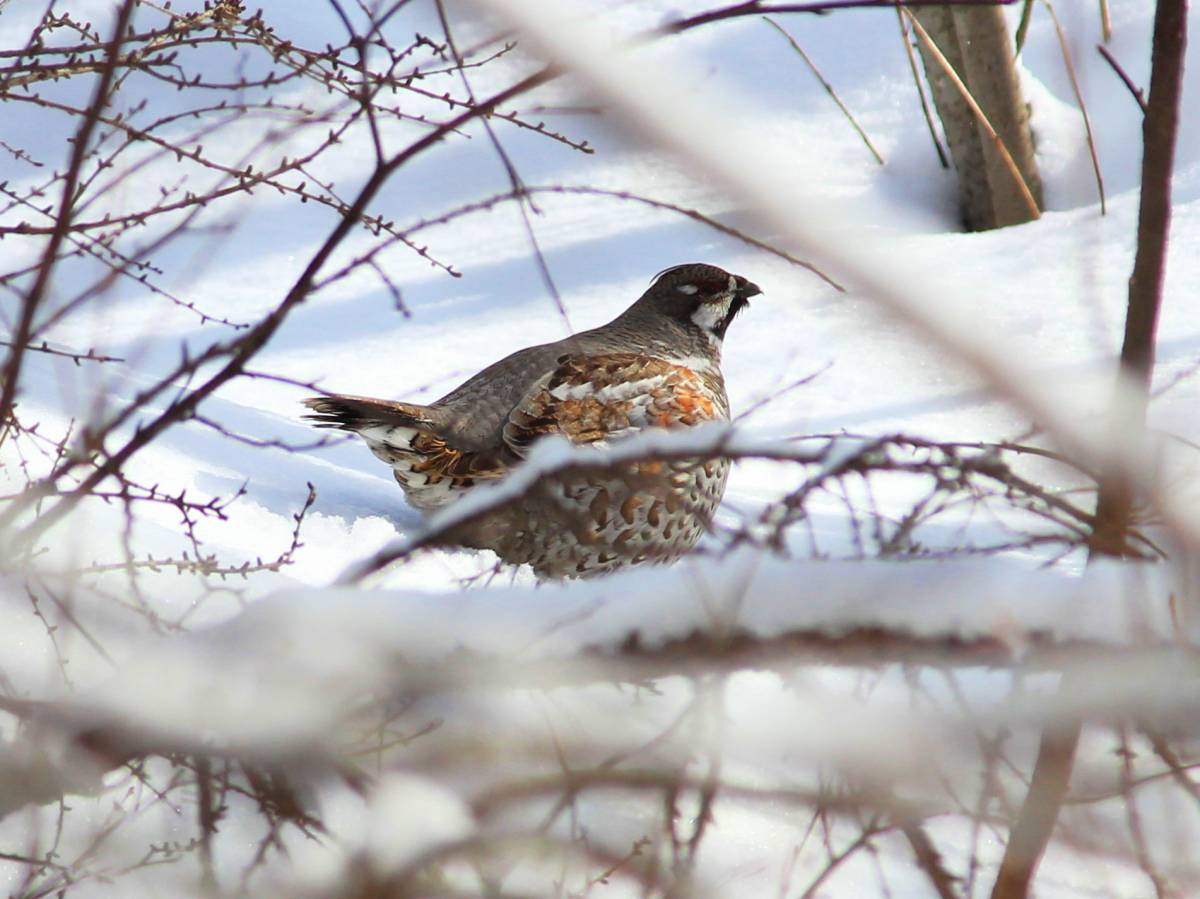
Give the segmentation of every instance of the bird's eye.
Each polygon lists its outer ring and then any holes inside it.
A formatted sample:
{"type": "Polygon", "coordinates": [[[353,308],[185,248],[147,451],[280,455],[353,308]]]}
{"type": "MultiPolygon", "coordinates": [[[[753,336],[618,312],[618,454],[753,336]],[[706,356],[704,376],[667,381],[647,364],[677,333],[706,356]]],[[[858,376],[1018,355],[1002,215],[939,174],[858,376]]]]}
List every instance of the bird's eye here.
{"type": "Polygon", "coordinates": [[[686,284],[680,285],[675,289],[679,292],[689,296],[694,295],[700,290],[695,284],[686,284]]]}

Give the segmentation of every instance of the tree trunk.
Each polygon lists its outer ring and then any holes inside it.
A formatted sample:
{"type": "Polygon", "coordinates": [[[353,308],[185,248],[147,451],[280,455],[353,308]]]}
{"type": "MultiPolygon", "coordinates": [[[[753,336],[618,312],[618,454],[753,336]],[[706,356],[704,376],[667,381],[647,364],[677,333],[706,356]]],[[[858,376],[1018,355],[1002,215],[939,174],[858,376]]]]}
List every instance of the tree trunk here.
{"type": "MultiPolygon", "coordinates": [[[[912,10],[969,91],[1014,160],[1039,208],[1042,204],[1041,184],[1035,160],[1028,108],[1022,97],[1003,9],[997,6],[926,6],[912,10]]],[[[919,44],[926,73],[958,174],[963,221],[968,230],[985,230],[1030,221],[1033,217],[1010,170],[956,86],[925,48],[919,44]]]]}

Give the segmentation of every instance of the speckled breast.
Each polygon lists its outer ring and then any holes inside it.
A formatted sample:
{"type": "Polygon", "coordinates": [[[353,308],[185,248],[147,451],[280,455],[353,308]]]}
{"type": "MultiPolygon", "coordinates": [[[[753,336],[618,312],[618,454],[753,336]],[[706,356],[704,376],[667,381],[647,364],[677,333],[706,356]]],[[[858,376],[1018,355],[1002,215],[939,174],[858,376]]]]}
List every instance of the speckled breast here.
{"type": "Polygon", "coordinates": [[[506,562],[530,564],[540,576],[555,578],[588,576],[646,562],[668,562],[688,552],[709,526],[724,492],[729,466],[728,460],[716,459],[704,461],[639,462],[602,475],[572,475],[542,482],[507,516],[506,533],[494,542],[494,548],[506,562]]]}
{"type": "MultiPolygon", "coordinates": [[[[688,552],[708,528],[724,493],[730,466],[727,459],[646,460],[612,469],[574,473],[540,482],[492,533],[491,547],[507,562],[530,564],[540,576],[553,578],[590,576],[645,562],[668,562],[688,552]]],[[[623,432],[625,436],[648,427],[687,427],[713,420],[728,420],[728,404],[720,377],[715,371],[709,376],[690,371],[674,402],[656,405],[654,414],[623,432]]]]}

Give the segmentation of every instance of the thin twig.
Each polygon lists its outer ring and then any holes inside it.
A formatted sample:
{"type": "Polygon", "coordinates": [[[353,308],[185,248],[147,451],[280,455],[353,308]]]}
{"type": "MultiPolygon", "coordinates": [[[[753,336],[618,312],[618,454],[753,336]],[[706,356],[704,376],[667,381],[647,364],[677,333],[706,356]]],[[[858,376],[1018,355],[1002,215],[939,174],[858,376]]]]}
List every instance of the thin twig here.
{"type": "Polygon", "coordinates": [[[1088,147],[1099,197],[1101,214],[1106,215],[1105,190],[1089,115],[1077,79],[1065,34],[1051,0],[1042,0],[1053,21],[1066,71],[1084,122],[1088,147]]]}
{"type": "Polygon", "coordinates": [[[812,263],[804,260],[766,241],[758,239],[734,227],[695,209],[625,191],[611,190],[588,186],[552,185],[548,186],[526,186],[525,191],[530,194],[547,193],[592,195],[639,203],[653,208],[677,213],[742,242],[807,270],[839,292],[845,293],[845,287],[812,263]]]}
{"type": "MultiPolygon", "coordinates": [[[[44,340],[37,344],[29,344],[26,350],[71,359],[77,366],[86,361],[87,362],[107,363],[112,362],[124,362],[124,358],[98,353],[94,348],[90,348],[85,352],[54,348],[44,340]]],[[[13,346],[12,342],[7,340],[0,340],[0,346],[9,347],[13,346]]]]}
{"type": "Polygon", "coordinates": [[[1200,786],[1188,776],[1187,767],[1183,765],[1164,737],[1156,731],[1146,730],[1147,735],[1156,754],[1164,764],[1168,766],[1170,776],[1193,800],[1200,808],[1200,786]]]}
{"type": "Polygon", "coordinates": [[[659,34],[672,34],[715,22],[735,19],[743,16],[794,13],[804,13],[822,15],[841,10],[856,9],[887,8],[896,4],[911,8],[930,6],[951,6],[1010,5],[1021,0],[826,0],[822,2],[790,3],[771,3],[760,0],[749,0],[698,14],[666,24],[657,30],[659,34]]]}
{"type": "Polygon", "coordinates": [[[73,138],[71,156],[62,186],[54,230],[42,254],[34,283],[23,299],[16,329],[13,333],[9,356],[4,367],[0,387],[0,442],[7,434],[22,363],[29,341],[37,311],[48,289],[51,275],[62,244],[67,237],[77,196],[76,192],[85,162],[89,157],[89,145],[103,110],[108,102],[109,92],[115,78],[121,44],[135,5],[134,0],[124,0],[117,13],[111,37],[105,48],[105,61],[87,112],[73,138]]]}
{"type": "Polygon", "coordinates": [[[949,169],[950,165],[946,152],[939,139],[931,108],[925,90],[924,83],[919,72],[913,46],[903,12],[900,0],[895,0],[896,13],[910,69],[918,95],[923,115],[942,168],[949,169]]]}
{"type": "Polygon", "coordinates": [[[1144,90],[1136,85],[1132,79],[1107,48],[1102,45],[1097,45],[1097,50],[1121,80],[1140,107],[1143,115],[1147,113],[1147,105],[1144,90]]]}
{"type": "Polygon", "coordinates": [[[808,67],[850,123],[880,166],[884,165],[885,161],[864,130],[837,94],[833,87],[823,75],[815,64],[793,36],[778,23],[766,15],[762,18],[783,36],[808,67]]]}
{"type": "MultiPolygon", "coordinates": [[[[284,297],[270,314],[231,344],[214,346],[182,368],[194,372],[197,360],[204,361],[228,355],[230,360],[200,386],[180,397],[157,416],[146,423],[119,449],[87,475],[72,493],[44,512],[21,533],[21,540],[28,544],[58,522],[100,483],[124,467],[126,461],[169,428],[193,415],[200,403],[225,383],[241,374],[248,363],[267,342],[293,310],[308,297],[320,271],[362,217],[368,205],[396,170],[465,124],[489,113],[497,106],[540,86],[556,74],[554,69],[542,69],[520,80],[460,114],[408,146],[373,171],[347,212],[338,222],[284,297]]],[[[39,498],[37,491],[30,490],[23,501],[14,502],[0,518],[0,526],[11,523],[22,511],[39,498]]]]}
{"type": "MultiPolygon", "coordinates": [[[[569,335],[574,333],[567,308],[558,289],[536,234],[530,214],[539,212],[524,189],[524,183],[510,155],[505,149],[487,117],[482,117],[481,123],[498,158],[507,175],[517,203],[523,226],[540,277],[569,335]]],[[[435,0],[435,6],[447,45],[453,55],[460,79],[471,103],[476,105],[478,101],[465,69],[465,64],[454,40],[442,0],[435,0]]]]}
{"type": "Polygon", "coordinates": [[[1023,49],[1027,34],[1031,21],[1034,0],[1023,0],[1023,4],[1020,18],[1015,36],[1015,55],[1019,56],[1023,49]]]}
{"type": "Polygon", "coordinates": [[[1166,899],[1171,895],[1166,888],[1164,878],[1155,866],[1146,837],[1145,829],[1138,806],[1138,798],[1133,788],[1134,783],[1133,762],[1135,755],[1126,724],[1119,724],[1117,728],[1120,747],[1118,751],[1121,760],[1119,780],[1126,822],[1138,866],[1152,885],[1157,899],[1166,899]]]}
{"type": "Polygon", "coordinates": [[[939,899],[958,899],[958,895],[953,885],[955,880],[946,870],[942,862],[940,854],[922,827],[918,820],[906,820],[901,822],[900,827],[914,852],[918,866],[925,872],[939,899]]]}

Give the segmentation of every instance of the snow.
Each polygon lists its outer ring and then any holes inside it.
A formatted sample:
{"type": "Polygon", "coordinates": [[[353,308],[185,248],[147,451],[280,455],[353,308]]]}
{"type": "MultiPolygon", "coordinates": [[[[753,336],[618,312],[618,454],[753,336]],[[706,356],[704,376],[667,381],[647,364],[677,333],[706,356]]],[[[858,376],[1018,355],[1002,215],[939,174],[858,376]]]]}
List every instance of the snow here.
{"type": "Polygon", "coordinates": [[[460,797],[435,782],[397,773],[388,773],[373,794],[368,814],[366,849],[369,860],[383,875],[394,873],[413,863],[423,854],[469,837],[475,829],[471,812],[460,797]],[[412,809],[421,809],[419,820],[412,815],[412,809]]]}
{"type": "MultiPolygon", "coordinates": [[[[1200,118],[1200,66],[1193,48],[1186,72],[1170,255],[1150,425],[1178,441],[1127,447],[1105,430],[1136,234],[1141,122],[1136,105],[1093,49],[1099,38],[1094,4],[1059,4],[1097,142],[1109,206],[1101,217],[1081,124],[1050,20],[1037,8],[1021,62],[1049,209],[1037,223],[980,235],[957,232],[953,175],[936,164],[890,11],[781,17],[883,152],[881,168],[777,32],[751,16],[638,47],[633,62],[614,67],[610,42],[706,7],[694,2],[544,5],[488,0],[490,14],[513,19],[576,71],[518,106],[607,105],[606,115],[535,114],[597,150],[593,157],[494,122],[525,183],[644,193],[781,243],[847,285],[848,291],[676,213],[585,192],[536,192],[533,227],[567,311],[560,317],[537,272],[514,207],[502,204],[413,234],[462,275],[456,279],[400,246],[379,257],[403,291],[404,311],[366,270],[335,283],[300,306],[253,364],[254,370],[347,392],[428,402],[505,353],[610,320],[670,264],[707,260],[750,278],[765,291],[729,330],[723,361],[736,427],[647,436],[598,452],[540,443],[522,473],[426,520],[408,507],[388,470],[354,439],[296,452],[241,444],[197,422],[175,427],[129,465],[130,478],[203,498],[247,490],[222,519],[197,524],[202,543],[232,565],[286,552],[309,482],[318,492],[291,563],[204,596],[173,573],[147,573],[141,582],[157,613],[191,632],[162,634],[108,595],[124,581],[106,575],[74,610],[111,658],[59,617],[57,651],[15,576],[5,580],[0,667],[7,693],[64,703],[65,718],[45,724],[44,760],[3,723],[0,783],[30,780],[11,805],[65,789],[98,822],[115,794],[136,823],[106,851],[113,864],[176,831],[187,841],[192,820],[110,774],[109,790],[68,741],[81,727],[119,722],[133,736],[287,759],[329,829],[322,843],[285,833],[295,864],[268,862],[257,885],[264,895],[341,882],[363,867],[385,879],[421,855],[475,836],[534,829],[552,814],[555,792],[488,816],[481,800],[496,784],[609,766],[703,779],[716,764],[732,797],[759,789],[770,801],[721,800],[694,874],[715,895],[790,895],[820,873],[821,857],[798,855],[812,796],[847,782],[938,811],[928,830],[960,876],[974,850],[985,895],[1003,843],[981,846],[939,790],[938,776],[977,791],[973,722],[1014,731],[1012,757],[1029,769],[1039,723],[1064,709],[1140,710],[1193,739],[1192,673],[1171,646],[1196,630],[1197,588],[1184,543],[1197,533],[1195,461],[1178,444],[1200,441],[1200,308],[1189,298],[1200,278],[1200,118]],[[1089,462],[1115,454],[1163,499],[1179,566],[1066,563],[1051,569],[1036,549],[969,561],[861,562],[847,533],[848,506],[864,508],[863,496],[814,498],[811,525],[824,560],[795,527],[781,557],[754,547],[579,584],[535,586],[527,571],[492,576],[489,554],[413,548],[467,516],[516,495],[539,475],[582,462],[722,447],[739,454],[718,524],[735,531],[819,469],[831,470],[878,436],[899,432],[967,442],[1021,437],[1031,424],[1089,462]],[[986,665],[933,666],[924,674],[892,665],[744,664],[700,685],[667,663],[648,682],[612,685],[613,663],[634,648],[645,657],[700,636],[839,638],[875,628],[925,647],[978,640],[991,647],[986,665]],[[437,722],[361,794],[329,772],[364,695],[391,697],[406,735],[437,722]],[[1020,668],[1053,647],[1099,643],[1108,661],[1083,670],[1091,690],[1055,694],[1055,677],[1020,668]],[[378,553],[407,557],[352,589],[344,586],[378,553]],[[974,718],[954,715],[956,689],[970,695],[974,718]],[[819,460],[806,469],[778,461],[801,451],[819,460]],[[829,445],[796,437],[845,434],[829,445]]],[[[181,341],[194,350],[235,333],[126,284],[47,335],[54,345],[96,348],[126,361],[100,365],[30,357],[21,408],[51,434],[74,418],[122,408],[177,361],[181,341]]],[[[247,322],[276,305],[333,223],[331,211],[261,191],[204,219],[213,229],[164,254],[167,287],[209,314],[247,322]]],[[[374,205],[407,226],[509,189],[506,174],[480,129],[399,172],[374,205]]],[[[583,792],[545,834],[618,858],[663,827],[661,793],[645,803],[615,787],[583,792]]],[[[304,386],[244,378],[225,385],[200,413],[239,435],[300,445],[320,439],[299,418],[304,386]]],[[[1052,847],[1039,896],[1144,895],[1147,882],[1134,862],[1119,854],[1099,868],[1085,841],[1052,847]]],[[[121,560],[123,516],[97,506],[56,527],[37,571],[64,586],[76,565],[121,560]]],[[[929,886],[897,833],[878,837],[878,863],[858,853],[830,875],[824,895],[928,896],[929,886]]],[[[483,874],[446,867],[447,881],[469,892],[493,874],[515,892],[560,881],[581,892],[604,863],[543,858],[483,874]]],[[[1138,84],[1148,84],[1152,3],[1114,0],[1111,50],[1138,84]]],[[[175,508],[146,505],[132,534],[136,556],[172,557],[189,548],[175,508]]],[[[218,875],[231,888],[261,835],[253,803],[234,798],[218,846],[233,846],[218,875]]],[[[351,196],[373,160],[366,131],[353,133],[314,173],[351,196]]],[[[1200,825],[1175,795],[1144,795],[1177,846],[1194,846],[1200,825]]],[[[253,149],[259,132],[249,119],[213,147],[224,158],[278,159],[290,146],[253,149]]],[[[303,43],[337,24],[269,2],[265,10],[303,43]]],[[[471,73],[479,96],[502,88],[531,62],[513,55],[471,73]]],[[[1080,753],[1081,783],[1114,783],[1111,739],[1080,753]]],[[[15,814],[0,823],[0,851],[54,826],[54,807],[38,820],[15,814]]],[[[870,501],[901,515],[913,488],[899,479],[876,484],[870,501]]],[[[155,183],[149,176],[108,197],[89,216],[137,202],[155,183]]],[[[147,871],[128,879],[131,895],[186,894],[147,871]]],[[[61,135],[29,133],[30,152],[58,163],[61,135]]],[[[0,243],[3,271],[32,258],[36,243],[0,243]]],[[[587,895],[637,895],[637,881],[619,874],[587,895]]],[[[19,5],[0,20],[5,46],[26,28],[19,5]]],[[[371,245],[357,233],[333,259],[329,272],[371,245]]],[[[1003,522],[963,519],[981,542],[1003,532],[1003,522]]],[[[404,27],[437,33],[428,9],[416,4],[404,27]]],[[[4,157],[13,190],[42,179],[4,157]]],[[[389,122],[383,138],[400,146],[419,126],[389,122]]],[[[320,110],[333,102],[313,88],[286,95],[320,110]]],[[[490,30],[463,10],[462,45],[490,30]]],[[[844,847],[858,831],[837,823],[827,838],[844,847]]],[[[699,809],[679,815],[685,839],[699,809]]],[[[997,771],[1019,799],[1019,779],[997,771]]]]}
{"type": "MultiPolygon", "coordinates": [[[[910,563],[789,561],[746,550],[720,560],[690,560],[677,571],[631,572],[598,581],[558,586],[493,588],[440,597],[417,591],[290,590],[262,599],[229,623],[185,639],[144,646],[82,704],[96,719],[121,721],[172,742],[203,738],[262,754],[323,741],[358,695],[400,689],[438,692],[499,686],[506,666],[514,684],[542,670],[548,684],[574,666],[598,665],[597,677],[604,677],[606,659],[620,661],[636,634],[635,658],[704,636],[716,649],[723,639],[756,638],[765,645],[781,637],[810,638],[818,655],[821,642],[882,628],[896,639],[910,636],[926,643],[928,657],[957,642],[994,644],[993,652],[962,665],[1017,665],[1040,645],[1100,644],[1113,650],[1112,665],[1123,650],[1162,650],[1162,664],[1150,665],[1149,675],[1171,670],[1174,630],[1165,569],[1109,563],[1093,565],[1083,576],[1031,572],[1007,559],[910,563]],[[421,674],[427,668],[445,682],[421,674]],[[637,592],[638,603],[623,601],[637,592]]],[[[1190,691],[1172,697],[1157,676],[1131,696],[1141,702],[1192,702],[1190,691]]],[[[766,667],[793,664],[794,656],[778,650],[761,660],[766,667]]],[[[1135,653],[1127,664],[1142,665],[1135,653]]]]}

